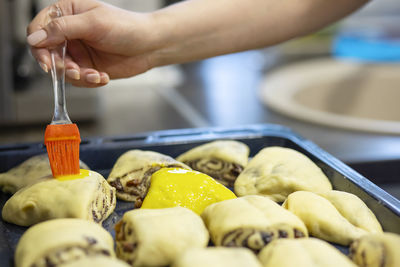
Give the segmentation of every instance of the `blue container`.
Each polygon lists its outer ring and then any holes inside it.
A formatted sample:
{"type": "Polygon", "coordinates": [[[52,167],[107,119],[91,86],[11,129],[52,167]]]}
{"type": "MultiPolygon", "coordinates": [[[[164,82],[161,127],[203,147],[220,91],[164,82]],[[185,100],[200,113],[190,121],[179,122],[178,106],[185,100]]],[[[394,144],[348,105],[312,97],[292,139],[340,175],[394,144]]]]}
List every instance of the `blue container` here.
{"type": "Polygon", "coordinates": [[[382,31],[374,29],[375,30],[355,30],[340,32],[333,42],[332,53],[334,57],[352,59],[364,62],[384,62],[393,63],[400,62],[400,33],[396,32],[398,36],[382,31]]]}

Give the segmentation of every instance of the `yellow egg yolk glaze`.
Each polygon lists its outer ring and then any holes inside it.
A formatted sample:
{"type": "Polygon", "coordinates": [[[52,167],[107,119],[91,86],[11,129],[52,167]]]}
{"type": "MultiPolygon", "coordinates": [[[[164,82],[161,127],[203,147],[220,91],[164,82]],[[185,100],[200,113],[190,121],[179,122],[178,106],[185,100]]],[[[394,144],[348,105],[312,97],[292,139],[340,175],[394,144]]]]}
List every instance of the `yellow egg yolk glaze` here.
{"type": "Polygon", "coordinates": [[[57,176],[56,179],[60,181],[65,181],[70,180],[81,179],[86,177],[90,175],[90,174],[89,170],[81,169],[80,168],[80,173],[75,175],[69,175],[57,176]]]}
{"type": "Polygon", "coordinates": [[[148,192],[142,204],[141,208],[146,208],[153,209],[174,207],[178,206],[185,207],[190,209],[200,215],[206,207],[210,204],[224,200],[236,198],[235,194],[230,190],[207,175],[199,172],[177,168],[162,168],[153,174],[151,178],[151,184],[148,192]]]}

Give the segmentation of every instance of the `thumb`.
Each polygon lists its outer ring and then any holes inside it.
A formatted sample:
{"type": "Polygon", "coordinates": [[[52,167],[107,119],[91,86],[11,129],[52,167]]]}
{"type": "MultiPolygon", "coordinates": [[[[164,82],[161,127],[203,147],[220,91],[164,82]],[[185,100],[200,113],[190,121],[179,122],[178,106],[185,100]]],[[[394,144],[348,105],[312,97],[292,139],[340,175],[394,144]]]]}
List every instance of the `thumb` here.
{"type": "Polygon", "coordinates": [[[64,16],[52,19],[47,25],[40,29],[36,31],[31,33],[27,38],[27,42],[32,46],[39,47],[43,47],[54,46],[60,44],[66,40],[79,39],[85,39],[89,36],[91,31],[91,26],[87,17],[84,12],[83,14],[64,16]]]}

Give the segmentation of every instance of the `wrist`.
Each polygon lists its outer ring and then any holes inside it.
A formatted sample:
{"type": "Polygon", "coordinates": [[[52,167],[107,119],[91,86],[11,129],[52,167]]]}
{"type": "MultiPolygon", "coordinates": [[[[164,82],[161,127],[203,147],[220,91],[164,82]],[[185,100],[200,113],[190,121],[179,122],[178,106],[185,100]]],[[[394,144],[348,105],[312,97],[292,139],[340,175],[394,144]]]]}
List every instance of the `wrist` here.
{"type": "Polygon", "coordinates": [[[157,67],[165,65],[177,63],[171,57],[173,53],[171,52],[178,37],[176,31],[176,27],[174,27],[174,18],[169,14],[163,10],[156,11],[152,13],[147,13],[148,19],[148,23],[149,27],[147,31],[150,34],[151,42],[150,41],[151,46],[148,52],[148,58],[149,64],[151,68],[157,67]]]}

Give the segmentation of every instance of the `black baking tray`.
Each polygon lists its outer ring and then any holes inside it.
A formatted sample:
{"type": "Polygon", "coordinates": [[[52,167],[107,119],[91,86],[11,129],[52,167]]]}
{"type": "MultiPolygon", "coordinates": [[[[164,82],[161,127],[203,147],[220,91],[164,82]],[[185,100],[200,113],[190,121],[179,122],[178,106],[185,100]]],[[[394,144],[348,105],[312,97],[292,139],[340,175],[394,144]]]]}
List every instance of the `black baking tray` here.
{"type": "MultiPolygon", "coordinates": [[[[209,128],[187,129],[158,131],[120,137],[89,138],[82,141],[80,148],[80,157],[91,169],[100,173],[106,178],[118,157],[127,150],[133,149],[152,150],[175,157],[184,152],[198,145],[215,140],[226,139],[238,140],[247,144],[250,149],[250,156],[253,156],[264,147],[273,146],[279,146],[291,148],[303,153],[316,163],[328,177],[335,189],[352,193],[361,198],[375,214],[383,227],[384,231],[400,233],[400,201],[377,186],[366,178],[313,143],[295,133],[288,128],[279,125],[265,124],[224,128],[209,128]]],[[[46,152],[43,143],[30,143],[0,146],[0,172],[5,172],[28,158],[34,155],[46,152]]],[[[13,266],[13,256],[18,240],[27,228],[10,224],[0,220],[0,267],[13,266]]],[[[133,208],[133,204],[129,202],[118,201],[116,209],[112,215],[102,224],[114,236],[114,225],[122,216],[124,212],[133,208]]],[[[0,192],[0,202],[1,208],[10,196],[0,192]]]]}

